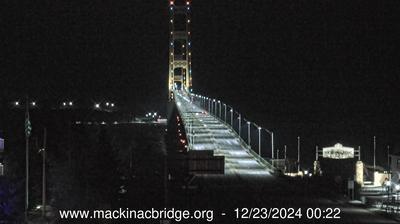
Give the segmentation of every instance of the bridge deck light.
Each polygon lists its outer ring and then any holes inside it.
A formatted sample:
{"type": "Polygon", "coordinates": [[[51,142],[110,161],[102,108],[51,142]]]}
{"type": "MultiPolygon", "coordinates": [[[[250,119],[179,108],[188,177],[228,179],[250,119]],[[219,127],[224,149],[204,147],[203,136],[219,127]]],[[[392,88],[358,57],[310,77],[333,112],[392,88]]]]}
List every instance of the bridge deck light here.
{"type": "Polygon", "coordinates": [[[19,101],[17,101],[15,102],[14,103],[15,106],[19,106],[19,101]]]}
{"type": "Polygon", "coordinates": [[[36,106],[36,102],[32,101],[34,102],[31,102],[32,107],[33,106],[36,106]]]}
{"type": "Polygon", "coordinates": [[[73,106],[73,102],[71,100],[69,103],[69,106],[73,106]]]}
{"type": "Polygon", "coordinates": [[[100,104],[96,103],[95,106],[95,108],[100,108],[100,104]]]}

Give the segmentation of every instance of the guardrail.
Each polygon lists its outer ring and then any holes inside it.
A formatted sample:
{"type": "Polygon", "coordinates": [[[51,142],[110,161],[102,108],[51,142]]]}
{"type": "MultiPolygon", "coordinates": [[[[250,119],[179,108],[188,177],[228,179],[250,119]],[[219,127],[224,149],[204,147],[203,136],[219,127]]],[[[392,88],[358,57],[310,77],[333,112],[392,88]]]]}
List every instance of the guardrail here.
{"type": "Polygon", "coordinates": [[[233,107],[219,100],[196,94],[190,94],[189,96],[194,104],[203,109],[223,123],[235,133],[243,146],[247,149],[261,162],[273,170],[274,168],[268,160],[271,160],[275,158],[274,153],[274,133],[271,131],[258,125],[257,124],[246,119],[237,111],[235,111],[233,107]]]}

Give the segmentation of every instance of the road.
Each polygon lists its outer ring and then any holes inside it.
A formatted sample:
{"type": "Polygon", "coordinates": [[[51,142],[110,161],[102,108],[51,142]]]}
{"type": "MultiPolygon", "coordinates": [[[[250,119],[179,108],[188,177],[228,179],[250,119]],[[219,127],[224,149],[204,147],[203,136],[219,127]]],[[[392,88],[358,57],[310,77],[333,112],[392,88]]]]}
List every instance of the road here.
{"type": "Polygon", "coordinates": [[[237,135],[228,125],[211,115],[206,111],[191,103],[190,97],[176,91],[176,103],[186,129],[187,136],[189,141],[189,148],[192,150],[213,150],[216,156],[225,156],[225,175],[254,175],[269,176],[273,171],[267,162],[259,158],[257,154],[253,152],[244,144],[240,141],[237,135]]]}
{"type": "Polygon", "coordinates": [[[176,104],[185,125],[187,136],[190,142],[189,149],[194,150],[214,150],[214,155],[220,155],[225,156],[225,175],[198,175],[192,183],[193,188],[175,192],[171,192],[170,205],[177,208],[194,209],[214,209],[215,218],[212,223],[343,223],[366,224],[393,224],[398,222],[380,215],[373,211],[348,204],[342,197],[334,193],[329,189],[323,189],[310,179],[298,179],[274,176],[270,165],[259,158],[255,153],[250,151],[238,138],[237,134],[226,124],[190,102],[190,98],[176,91],[176,104]],[[301,208],[303,212],[303,219],[279,219],[271,220],[249,219],[238,219],[233,211],[237,208],[301,208]],[[340,219],[331,220],[317,219],[307,220],[304,215],[308,208],[340,208],[340,219]]]}

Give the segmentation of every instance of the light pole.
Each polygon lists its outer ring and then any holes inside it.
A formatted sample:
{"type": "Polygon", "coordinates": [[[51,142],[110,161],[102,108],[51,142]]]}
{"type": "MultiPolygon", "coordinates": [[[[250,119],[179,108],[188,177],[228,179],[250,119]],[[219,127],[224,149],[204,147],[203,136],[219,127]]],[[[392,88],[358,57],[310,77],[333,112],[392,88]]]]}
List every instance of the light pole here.
{"type": "Polygon", "coordinates": [[[42,161],[42,217],[45,218],[46,202],[46,152],[47,134],[47,130],[48,129],[44,128],[44,137],[43,142],[42,161]]]}
{"type": "Polygon", "coordinates": [[[288,146],[284,145],[284,158],[285,162],[287,158],[287,147],[288,146]]]}
{"type": "Polygon", "coordinates": [[[287,147],[288,146],[284,145],[284,173],[286,173],[287,169],[286,163],[287,157],[287,147]]]}
{"type": "Polygon", "coordinates": [[[230,109],[231,117],[231,126],[233,129],[233,108],[230,109]]]}
{"type": "Polygon", "coordinates": [[[270,134],[271,136],[271,144],[272,158],[274,158],[274,134],[271,130],[270,134]]]}
{"type": "Polygon", "coordinates": [[[248,144],[250,147],[251,149],[251,138],[250,127],[251,123],[249,121],[247,122],[248,128],[248,144]]]}
{"type": "MultiPolygon", "coordinates": [[[[269,130],[264,128],[265,131],[269,134],[270,134],[271,138],[271,158],[274,159],[274,134],[273,132],[269,130]]],[[[259,134],[260,136],[260,131],[261,127],[259,127],[259,134]]]]}
{"type": "Polygon", "coordinates": [[[224,120],[226,124],[227,113],[226,109],[226,105],[224,102],[224,120]]]}
{"type": "Polygon", "coordinates": [[[218,100],[218,103],[219,107],[218,105],[219,109],[219,118],[222,119],[221,114],[221,102],[222,101],[218,100]]]}
{"type": "Polygon", "coordinates": [[[297,139],[297,145],[298,151],[298,155],[297,164],[298,162],[297,169],[299,174],[300,170],[300,136],[298,136],[297,139]]]}
{"type": "Polygon", "coordinates": [[[218,107],[217,100],[215,100],[214,103],[214,114],[217,118],[218,116],[217,110],[218,112],[218,107]]]}
{"type": "Polygon", "coordinates": [[[210,98],[207,97],[208,103],[208,111],[211,115],[211,105],[210,98]]]}
{"type": "Polygon", "coordinates": [[[261,127],[258,127],[258,141],[259,151],[259,155],[262,159],[261,150],[261,127]]]}
{"type": "Polygon", "coordinates": [[[400,185],[398,184],[396,184],[395,186],[396,194],[396,198],[397,210],[398,212],[399,208],[400,203],[397,201],[399,201],[399,197],[400,185]]]}
{"type": "Polygon", "coordinates": [[[25,221],[28,222],[28,218],[29,200],[29,147],[30,127],[29,108],[29,99],[30,98],[26,97],[26,109],[25,128],[25,136],[26,156],[25,155],[26,162],[26,170],[25,197],[25,221]]]}
{"type": "Polygon", "coordinates": [[[241,136],[241,114],[239,114],[238,121],[238,131],[239,133],[238,132],[240,138],[241,136]]]}
{"type": "Polygon", "coordinates": [[[212,101],[212,114],[216,115],[215,112],[215,102],[216,102],[214,98],[212,101]]]}
{"type": "Polygon", "coordinates": [[[373,158],[373,168],[375,173],[376,167],[376,136],[373,137],[374,142],[373,145],[374,143],[373,148],[373,155],[374,153],[373,158]]]}
{"type": "Polygon", "coordinates": [[[390,172],[391,171],[390,168],[390,148],[388,144],[387,146],[387,161],[388,171],[389,177],[391,177],[390,172]]]}

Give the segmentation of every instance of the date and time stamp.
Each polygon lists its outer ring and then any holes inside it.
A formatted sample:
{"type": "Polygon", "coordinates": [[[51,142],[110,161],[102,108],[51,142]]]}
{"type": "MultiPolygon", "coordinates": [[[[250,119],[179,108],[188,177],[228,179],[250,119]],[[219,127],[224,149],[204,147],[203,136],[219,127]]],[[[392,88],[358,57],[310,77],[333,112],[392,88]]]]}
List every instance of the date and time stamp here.
{"type": "MultiPolygon", "coordinates": [[[[339,208],[305,208],[280,208],[274,207],[272,208],[237,208],[233,210],[235,219],[243,219],[241,220],[250,219],[257,219],[261,220],[276,219],[282,219],[280,220],[289,219],[304,219],[311,220],[334,219],[341,219],[341,209],[339,208]]],[[[224,216],[227,214],[223,213],[221,214],[224,216]]]]}

